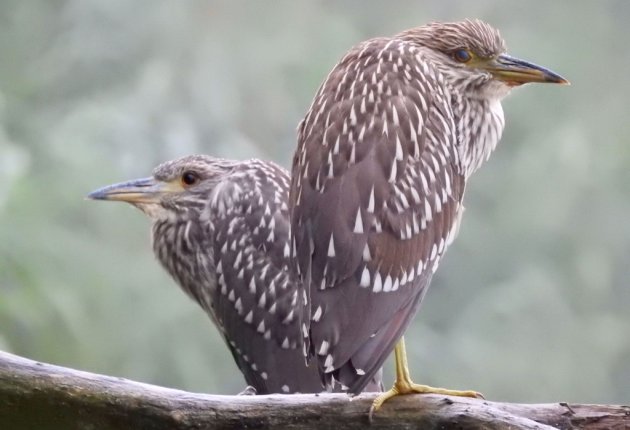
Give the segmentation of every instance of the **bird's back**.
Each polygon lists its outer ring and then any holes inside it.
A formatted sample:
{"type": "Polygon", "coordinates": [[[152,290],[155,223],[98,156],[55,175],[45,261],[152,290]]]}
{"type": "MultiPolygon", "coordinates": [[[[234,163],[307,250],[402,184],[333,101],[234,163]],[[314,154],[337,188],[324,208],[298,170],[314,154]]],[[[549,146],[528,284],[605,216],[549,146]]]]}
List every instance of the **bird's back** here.
{"type": "Polygon", "coordinates": [[[365,42],[352,49],[336,66],[322,85],[299,129],[298,148],[294,158],[292,176],[292,227],[295,239],[297,269],[311,292],[312,310],[310,353],[315,356],[325,381],[339,380],[354,393],[362,391],[367,381],[382,364],[416,312],[440,258],[454,234],[461,209],[464,179],[460,168],[454,119],[449,104],[449,92],[440,74],[424,57],[419,48],[403,40],[380,38],[365,42]]]}
{"type": "Polygon", "coordinates": [[[217,267],[218,283],[213,302],[218,325],[223,328],[226,339],[234,357],[249,384],[255,387],[259,393],[320,392],[322,387],[314,367],[307,368],[302,353],[302,341],[300,328],[303,292],[300,283],[288,271],[289,233],[287,198],[288,194],[288,173],[274,164],[252,160],[234,171],[213,197],[214,203],[209,207],[214,233],[212,244],[215,263],[217,267]]]}
{"type": "Polygon", "coordinates": [[[177,224],[167,220],[154,226],[154,248],[159,259],[187,294],[203,307],[218,327],[246,381],[260,393],[320,392],[323,388],[315,366],[307,367],[302,350],[301,318],[304,311],[304,293],[300,283],[289,271],[288,173],[276,164],[255,160],[236,162],[214,187],[199,218],[177,224]],[[178,243],[172,237],[181,237],[178,243]]]}

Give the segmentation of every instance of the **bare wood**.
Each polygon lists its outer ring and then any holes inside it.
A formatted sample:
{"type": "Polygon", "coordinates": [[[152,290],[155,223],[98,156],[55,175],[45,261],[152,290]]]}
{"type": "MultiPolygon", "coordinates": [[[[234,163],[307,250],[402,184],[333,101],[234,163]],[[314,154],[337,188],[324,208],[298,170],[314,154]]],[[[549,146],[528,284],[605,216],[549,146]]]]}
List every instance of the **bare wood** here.
{"type": "MultiPolygon", "coordinates": [[[[0,429],[99,429],[230,429],[253,428],[312,429],[332,428],[363,429],[368,425],[367,412],[375,395],[362,395],[351,400],[344,394],[277,395],[263,396],[225,396],[190,393],[41,363],[0,351],[0,429]]],[[[414,395],[392,400],[378,412],[370,428],[375,429],[581,429],[630,429],[630,406],[539,404],[513,404],[431,395],[414,395]]]]}

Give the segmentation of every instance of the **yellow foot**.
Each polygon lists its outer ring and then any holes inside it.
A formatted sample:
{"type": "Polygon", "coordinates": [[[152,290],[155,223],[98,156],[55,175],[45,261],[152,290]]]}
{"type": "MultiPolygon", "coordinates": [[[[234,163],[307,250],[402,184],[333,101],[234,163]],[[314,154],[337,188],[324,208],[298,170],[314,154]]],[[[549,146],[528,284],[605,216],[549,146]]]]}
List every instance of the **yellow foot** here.
{"type": "Polygon", "coordinates": [[[381,394],[374,400],[370,409],[369,416],[370,422],[372,419],[373,413],[379,410],[382,405],[388,400],[398,395],[415,394],[438,394],[452,396],[479,398],[484,399],[482,394],[475,391],[466,391],[452,390],[441,388],[437,388],[425,385],[418,384],[408,381],[396,381],[393,387],[388,391],[381,394]]]}
{"type": "Polygon", "coordinates": [[[372,420],[373,413],[377,411],[386,401],[396,396],[416,393],[423,394],[436,394],[452,396],[479,398],[485,398],[480,393],[473,391],[466,391],[450,390],[442,388],[436,388],[425,385],[416,384],[412,382],[409,373],[407,362],[404,339],[402,337],[395,348],[396,379],[394,385],[390,390],[383,393],[374,400],[369,413],[369,419],[372,420]]]}

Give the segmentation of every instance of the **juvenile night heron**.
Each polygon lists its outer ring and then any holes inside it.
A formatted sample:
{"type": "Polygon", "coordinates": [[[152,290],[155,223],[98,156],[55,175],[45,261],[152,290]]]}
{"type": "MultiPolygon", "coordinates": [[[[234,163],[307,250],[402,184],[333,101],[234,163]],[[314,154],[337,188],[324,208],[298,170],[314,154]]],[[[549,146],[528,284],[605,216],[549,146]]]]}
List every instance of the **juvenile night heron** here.
{"type": "MultiPolygon", "coordinates": [[[[303,312],[303,289],[289,270],[288,172],[273,163],[251,160],[242,162],[197,155],[163,163],[155,169],[152,177],[112,185],[92,192],[89,198],[128,202],[140,209],[152,220],[153,249],[159,261],[185,292],[205,310],[220,331],[246,381],[260,393],[320,392],[322,385],[315,366],[306,367],[302,350],[302,335],[300,325],[303,312]]],[[[370,389],[378,391],[381,381],[377,379],[370,389]]]]}
{"type": "Polygon", "coordinates": [[[505,124],[500,101],[515,87],[530,82],[568,83],[565,79],[539,66],[506,55],[504,43],[497,30],[479,20],[450,23],[433,23],[403,32],[391,38],[373,38],[354,47],[336,65],[321,86],[298,130],[298,147],[293,160],[291,195],[291,222],[296,268],[311,298],[311,323],[302,329],[309,331],[310,344],[306,353],[316,357],[322,380],[329,385],[336,378],[354,394],[359,393],[395,346],[396,378],[393,389],[377,398],[371,411],[377,410],[387,398],[406,393],[440,393],[449,395],[478,396],[476,392],[439,389],[413,383],[410,379],[402,335],[416,313],[443,254],[456,235],[463,208],[462,203],[466,181],[490,155],[500,139],[505,124]]]}

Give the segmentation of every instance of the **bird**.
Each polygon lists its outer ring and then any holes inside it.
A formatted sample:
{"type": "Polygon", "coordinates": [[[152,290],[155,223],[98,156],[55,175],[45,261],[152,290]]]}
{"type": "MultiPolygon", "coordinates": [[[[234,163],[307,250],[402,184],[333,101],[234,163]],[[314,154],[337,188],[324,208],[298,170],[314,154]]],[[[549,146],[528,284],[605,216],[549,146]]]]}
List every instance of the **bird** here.
{"type": "MultiPolygon", "coordinates": [[[[274,163],[255,159],[240,161],[218,158],[205,155],[192,155],[163,163],[155,168],[152,176],[103,187],[89,194],[90,199],[128,202],[144,212],[152,222],[152,243],[155,256],[185,293],[201,306],[218,328],[247,383],[257,394],[321,392],[323,388],[315,366],[307,367],[301,350],[302,286],[289,269],[288,172],[274,163]]],[[[379,372],[368,390],[381,391],[379,372]]]]}
{"type": "Polygon", "coordinates": [[[396,377],[393,387],[373,400],[370,416],[386,401],[399,394],[424,393],[480,397],[479,392],[441,389],[414,383],[410,378],[403,335],[419,308],[444,253],[458,233],[463,207],[464,191],[469,178],[487,160],[501,138],[505,123],[501,102],[514,88],[527,83],[569,84],[567,80],[546,68],[507,55],[504,41],[497,29],[482,21],[469,19],[457,22],[434,22],[401,32],[393,37],[379,37],[359,43],[347,52],[323,81],[297,131],[298,145],[293,157],[290,196],[291,247],[294,270],[303,282],[310,305],[310,318],[305,318],[302,329],[308,333],[304,346],[307,356],[316,361],[323,383],[329,386],[337,380],[353,395],[360,393],[391,352],[395,351],[396,377]]]}

